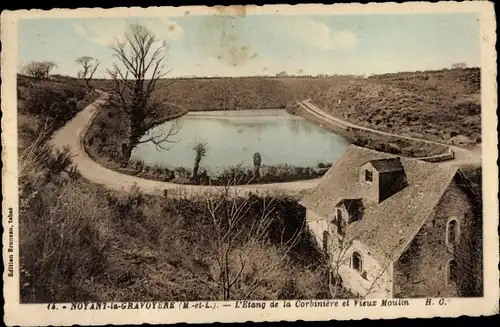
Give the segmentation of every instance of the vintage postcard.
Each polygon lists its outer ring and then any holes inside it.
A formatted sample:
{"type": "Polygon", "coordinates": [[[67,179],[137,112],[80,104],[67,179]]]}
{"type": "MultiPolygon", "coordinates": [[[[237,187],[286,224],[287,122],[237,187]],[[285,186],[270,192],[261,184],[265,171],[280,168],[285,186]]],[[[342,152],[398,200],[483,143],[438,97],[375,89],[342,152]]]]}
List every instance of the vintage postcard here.
{"type": "Polygon", "coordinates": [[[73,325],[320,320],[478,316],[498,313],[499,274],[497,146],[496,31],[493,4],[482,2],[435,3],[186,7],[6,11],[1,14],[2,194],[5,324],[10,325],[73,325]]]}

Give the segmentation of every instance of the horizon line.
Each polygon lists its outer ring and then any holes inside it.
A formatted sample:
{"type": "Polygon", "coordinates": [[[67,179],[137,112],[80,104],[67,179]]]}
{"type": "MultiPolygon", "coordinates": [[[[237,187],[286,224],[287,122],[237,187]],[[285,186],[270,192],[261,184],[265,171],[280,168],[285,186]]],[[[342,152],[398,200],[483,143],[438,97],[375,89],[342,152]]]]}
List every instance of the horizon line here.
{"type": "MultiPolygon", "coordinates": [[[[367,78],[369,77],[396,74],[426,73],[445,71],[458,70],[481,69],[479,66],[468,66],[466,67],[462,67],[450,68],[446,67],[438,69],[420,70],[414,70],[390,72],[371,74],[316,74],[318,75],[306,74],[298,75],[290,74],[279,76],[278,74],[260,75],[224,76],[202,76],[190,75],[160,78],[160,80],[179,79],[219,79],[242,78],[318,78],[341,77],[367,78]]],[[[52,77],[61,77],[75,79],[80,79],[74,76],[57,73],[55,74],[51,74],[52,77]]],[[[113,80],[110,78],[96,77],[92,80],[113,80]]],[[[30,76],[18,72],[16,76],[21,76],[31,78],[30,76]]]]}

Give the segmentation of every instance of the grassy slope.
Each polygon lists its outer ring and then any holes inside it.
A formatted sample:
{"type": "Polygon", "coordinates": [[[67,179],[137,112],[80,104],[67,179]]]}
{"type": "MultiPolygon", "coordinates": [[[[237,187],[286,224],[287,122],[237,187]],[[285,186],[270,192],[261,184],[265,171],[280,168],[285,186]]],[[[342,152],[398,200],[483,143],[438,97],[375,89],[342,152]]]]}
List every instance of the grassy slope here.
{"type": "Polygon", "coordinates": [[[328,111],[338,116],[361,125],[403,135],[421,137],[435,141],[448,142],[460,135],[467,138],[472,143],[480,143],[481,127],[480,94],[480,69],[466,69],[464,70],[447,70],[430,72],[389,74],[371,77],[367,79],[356,79],[344,84],[329,88],[324,93],[313,96],[313,100],[328,111]]]}
{"type": "MultiPolygon", "coordinates": [[[[243,109],[266,108],[284,108],[287,101],[293,100],[293,91],[279,81],[271,78],[253,78],[246,77],[242,78],[224,78],[202,79],[166,79],[159,82],[157,88],[153,95],[164,102],[171,102],[179,105],[191,111],[206,110],[243,109]]],[[[97,80],[93,82],[97,88],[101,88],[107,90],[111,89],[109,80],[97,80]]]]}

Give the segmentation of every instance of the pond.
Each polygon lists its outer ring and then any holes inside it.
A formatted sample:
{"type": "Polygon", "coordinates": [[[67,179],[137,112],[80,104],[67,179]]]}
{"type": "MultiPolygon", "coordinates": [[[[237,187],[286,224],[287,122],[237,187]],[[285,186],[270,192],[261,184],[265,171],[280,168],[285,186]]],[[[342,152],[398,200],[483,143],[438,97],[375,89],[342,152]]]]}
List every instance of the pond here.
{"type": "Polygon", "coordinates": [[[155,135],[170,130],[173,124],[178,133],[169,139],[174,143],[168,144],[169,150],[157,149],[155,145],[150,142],[139,144],[132,153],[131,160],[141,160],[150,167],[156,165],[166,168],[184,167],[193,168],[195,153],[193,146],[198,142],[205,143],[207,148],[206,156],[202,159],[200,167],[212,173],[220,172],[232,166],[240,164],[244,167],[249,168],[253,167],[253,153],[260,152],[262,160],[262,166],[287,164],[293,166],[305,167],[309,166],[314,167],[319,163],[334,163],[348,148],[349,144],[342,136],[334,134],[318,125],[301,117],[288,114],[284,109],[261,109],[259,110],[238,110],[191,112],[175,120],[167,122],[152,129],[149,135],[155,135]]]}

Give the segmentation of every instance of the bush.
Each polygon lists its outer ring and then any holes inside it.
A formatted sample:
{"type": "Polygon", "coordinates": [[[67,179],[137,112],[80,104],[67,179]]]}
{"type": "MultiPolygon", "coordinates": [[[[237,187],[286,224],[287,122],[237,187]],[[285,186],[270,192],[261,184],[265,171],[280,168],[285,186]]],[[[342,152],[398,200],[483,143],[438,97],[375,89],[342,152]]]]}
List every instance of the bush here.
{"type": "Polygon", "coordinates": [[[106,268],[105,254],[108,249],[106,244],[113,232],[109,226],[110,218],[113,214],[96,194],[83,189],[77,184],[71,184],[55,191],[56,198],[39,193],[38,199],[47,210],[39,212],[33,210],[23,213],[20,225],[22,239],[20,244],[21,268],[21,290],[23,302],[45,302],[83,300],[99,300],[89,296],[84,290],[85,284],[95,277],[103,273],[106,268]]]}
{"type": "Polygon", "coordinates": [[[100,300],[88,294],[86,283],[103,273],[105,269],[105,254],[107,247],[107,240],[113,235],[109,226],[113,214],[95,187],[89,187],[79,182],[77,170],[71,167],[71,162],[65,150],[52,153],[47,146],[24,149],[20,156],[21,160],[35,158],[26,162],[20,162],[24,172],[20,177],[20,270],[22,302],[31,302],[40,303],[60,301],[68,302],[77,298],[84,301],[100,300]],[[63,181],[60,177],[60,171],[69,168],[69,180],[63,181]]]}
{"type": "Polygon", "coordinates": [[[55,89],[53,85],[40,82],[30,88],[25,97],[24,109],[27,113],[39,116],[43,120],[47,120],[53,130],[60,127],[75,116],[80,109],[77,104],[79,100],[85,97],[85,92],[74,86],[69,86],[59,89],[55,89]]]}
{"type": "Polygon", "coordinates": [[[43,163],[44,166],[54,173],[58,173],[64,170],[70,166],[71,164],[71,160],[70,151],[69,147],[65,147],[62,149],[57,149],[53,155],[52,156],[48,156],[48,160],[43,163]]]}
{"type": "Polygon", "coordinates": [[[104,165],[112,169],[110,162],[116,165],[125,165],[135,168],[129,161],[130,158],[125,158],[124,155],[128,142],[130,121],[128,116],[118,107],[109,104],[103,106],[96,115],[93,123],[85,136],[85,147],[90,156],[95,160],[104,165]]]}

